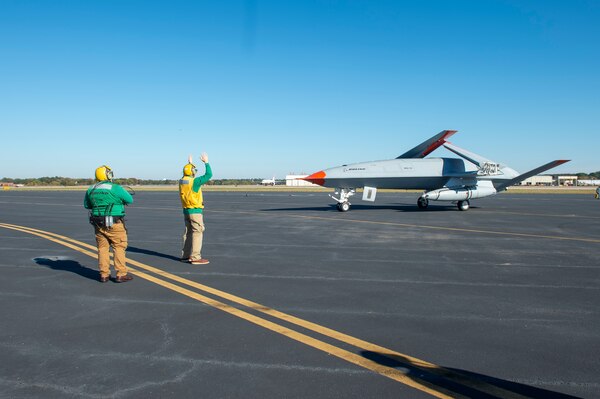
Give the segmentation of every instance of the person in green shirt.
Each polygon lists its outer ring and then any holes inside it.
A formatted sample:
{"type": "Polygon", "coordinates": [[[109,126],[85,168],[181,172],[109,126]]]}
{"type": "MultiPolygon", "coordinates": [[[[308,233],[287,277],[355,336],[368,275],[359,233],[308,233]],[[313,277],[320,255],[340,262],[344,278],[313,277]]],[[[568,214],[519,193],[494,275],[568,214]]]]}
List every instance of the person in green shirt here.
{"type": "Polygon", "coordinates": [[[185,225],[185,231],[183,237],[183,244],[181,261],[199,265],[208,264],[209,260],[201,258],[201,253],[203,238],[203,233],[205,230],[203,219],[203,211],[204,207],[203,196],[201,186],[210,180],[212,176],[212,169],[208,162],[208,155],[204,152],[200,158],[205,165],[205,172],[203,176],[195,177],[197,171],[195,166],[192,162],[191,155],[183,170],[183,176],[179,182],[179,192],[183,210],[185,225]]]}
{"type": "Polygon", "coordinates": [[[125,210],[126,205],[133,203],[133,198],[124,188],[117,184],[112,182],[113,174],[110,167],[104,165],[96,169],[95,176],[97,183],[87,189],[84,200],[84,207],[90,210],[90,222],[94,227],[98,253],[98,262],[100,273],[100,282],[104,283],[110,280],[110,259],[109,248],[113,247],[114,259],[114,267],[116,271],[115,282],[120,283],[134,279],[128,272],[126,265],[126,257],[125,253],[128,243],[127,233],[124,222],[125,210]]]}

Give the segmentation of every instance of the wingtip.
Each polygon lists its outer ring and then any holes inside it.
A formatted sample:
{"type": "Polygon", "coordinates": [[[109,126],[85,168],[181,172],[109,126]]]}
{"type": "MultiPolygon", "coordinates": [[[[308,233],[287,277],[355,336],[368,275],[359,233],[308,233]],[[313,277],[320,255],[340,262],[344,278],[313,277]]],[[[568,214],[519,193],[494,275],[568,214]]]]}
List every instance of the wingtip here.
{"type": "Polygon", "coordinates": [[[427,148],[422,152],[422,156],[424,157],[428,155],[435,150],[446,143],[448,138],[455,134],[458,130],[445,130],[440,133],[444,133],[427,148]]]}
{"type": "Polygon", "coordinates": [[[440,140],[445,141],[447,141],[448,138],[452,136],[458,132],[457,130],[444,130],[445,133],[440,140]]]}

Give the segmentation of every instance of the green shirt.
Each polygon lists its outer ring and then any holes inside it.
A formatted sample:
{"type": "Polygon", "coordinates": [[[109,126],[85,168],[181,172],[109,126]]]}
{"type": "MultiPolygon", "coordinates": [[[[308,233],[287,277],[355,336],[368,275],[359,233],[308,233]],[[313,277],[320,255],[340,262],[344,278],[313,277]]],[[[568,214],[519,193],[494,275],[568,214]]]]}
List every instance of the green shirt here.
{"type": "MultiPolygon", "coordinates": [[[[212,177],[212,170],[209,163],[205,163],[205,173],[203,176],[197,177],[193,179],[192,188],[193,192],[198,192],[201,188],[202,185],[209,181],[212,177]]],[[[203,208],[184,208],[183,211],[184,214],[197,214],[203,212],[203,208]]]]}
{"type": "Polygon", "coordinates": [[[91,209],[91,214],[94,216],[125,216],[125,205],[133,203],[133,198],[124,188],[117,184],[107,181],[102,181],[88,188],[84,200],[84,207],[87,209],[91,209]]]}

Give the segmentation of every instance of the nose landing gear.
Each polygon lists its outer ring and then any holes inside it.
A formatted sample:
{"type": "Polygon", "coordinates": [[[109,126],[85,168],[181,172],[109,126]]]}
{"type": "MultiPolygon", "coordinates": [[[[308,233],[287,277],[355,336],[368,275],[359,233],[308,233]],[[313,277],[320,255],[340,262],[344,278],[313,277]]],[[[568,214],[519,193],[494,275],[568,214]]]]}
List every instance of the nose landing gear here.
{"type": "Polygon", "coordinates": [[[335,194],[339,194],[339,199],[330,194],[330,197],[334,199],[337,203],[337,207],[338,211],[343,212],[347,212],[350,208],[351,205],[349,201],[349,197],[355,194],[355,189],[348,189],[340,188],[335,190],[335,194]]]}
{"type": "Polygon", "coordinates": [[[347,212],[350,208],[350,203],[348,202],[337,203],[337,207],[340,212],[347,212]]]}

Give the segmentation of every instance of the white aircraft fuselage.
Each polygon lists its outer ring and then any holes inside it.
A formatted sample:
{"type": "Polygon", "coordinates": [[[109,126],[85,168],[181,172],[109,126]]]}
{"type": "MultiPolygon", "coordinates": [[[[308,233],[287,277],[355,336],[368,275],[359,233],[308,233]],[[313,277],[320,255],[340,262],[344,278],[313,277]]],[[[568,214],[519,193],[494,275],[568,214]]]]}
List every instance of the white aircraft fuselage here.
{"type": "MultiPolygon", "coordinates": [[[[445,186],[450,180],[459,176],[464,177],[470,174],[474,180],[478,173],[465,160],[454,158],[427,158],[425,159],[396,159],[349,164],[323,170],[322,186],[336,188],[354,188],[367,186],[385,189],[414,189],[433,190],[445,186]]],[[[503,167],[501,175],[487,177],[498,184],[515,178],[519,174],[511,168],[503,167]]]]}
{"type": "Polygon", "coordinates": [[[339,211],[347,211],[350,207],[349,197],[354,195],[356,188],[364,188],[363,201],[374,201],[377,189],[412,189],[425,190],[416,203],[421,209],[427,208],[429,201],[456,201],[459,209],[463,211],[469,209],[469,199],[487,197],[505,189],[510,185],[515,184],[531,176],[569,161],[565,160],[553,161],[521,175],[508,166],[497,163],[460,148],[445,140],[457,131],[445,130],[418,145],[395,159],[348,164],[319,171],[302,179],[322,186],[335,188],[339,198],[331,196],[337,203],[339,211]],[[462,158],[424,158],[429,154],[442,145],[449,150],[459,155],[462,158]]]}

